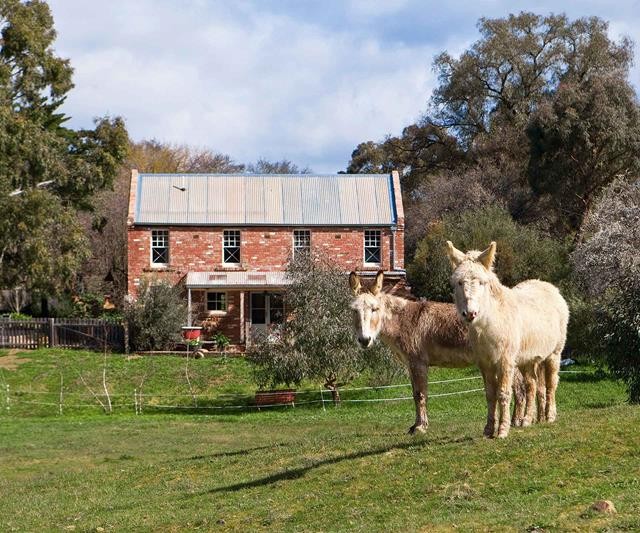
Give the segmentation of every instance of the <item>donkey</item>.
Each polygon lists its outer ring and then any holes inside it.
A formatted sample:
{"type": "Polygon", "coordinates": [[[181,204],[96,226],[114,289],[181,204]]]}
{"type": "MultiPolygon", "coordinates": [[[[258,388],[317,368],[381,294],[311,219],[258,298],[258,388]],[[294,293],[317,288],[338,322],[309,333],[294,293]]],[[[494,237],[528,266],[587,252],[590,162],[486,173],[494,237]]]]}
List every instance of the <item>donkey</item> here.
{"type": "Polygon", "coordinates": [[[538,280],[527,280],[511,288],[503,286],[493,271],[496,248],[495,241],[483,252],[471,251],[466,254],[456,249],[451,242],[447,241],[449,258],[454,269],[451,279],[457,310],[462,319],[468,324],[470,345],[485,378],[485,389],[488,406],[487,424],[483,433],[490,438],[494,434],[497,410],[499,406],[499,422],[497,438],[506,438],[509,431],[509,408],[514,368],[519,368],[524,376],[527,402],[523,425],[532,424],[534,416],[534,399],[538,366],[546,384],[538,387],[538,419],[553,422],[556,418],[555,395],[559,379],[560,358],[566,339],[569,312],[567,304],[556,287],[549,283],[538,280]]]}
{"type": "MultiPolygon", "coordinates": [[[[355,330],[360,344],[365,348],[370,347],[378,336],[392,351],[399,360],[408,368],[414,397],[416,414],[415,424],[409,428],[409,433],[425,432],[428,425],[426,409],[428,366],[451,367],[468,367],[475,363],[474,355],[470,347],[465,324],[458,318],[454,304],[426,301],[415,301],[382,292],[384,273],[380,270],[370,288],[363,288],[360,278],[354,271],[350,273],[349,280],[354,296],[352,306],[355,330]]],[[[515,407],[513,421],[514,425],[520,425],[524,412],[524,388],[519,373],[514,381],[515,407]]]]}

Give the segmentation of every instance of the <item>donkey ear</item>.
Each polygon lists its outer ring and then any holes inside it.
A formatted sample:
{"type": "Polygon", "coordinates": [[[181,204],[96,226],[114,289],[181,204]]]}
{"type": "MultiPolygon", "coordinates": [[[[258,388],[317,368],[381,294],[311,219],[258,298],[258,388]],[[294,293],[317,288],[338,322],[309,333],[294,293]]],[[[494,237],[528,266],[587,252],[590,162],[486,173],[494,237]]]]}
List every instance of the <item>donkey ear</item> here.
{"type": "Polygon", "coordinates": [[[370,291],[373,295],[377,295],[381,290],[383,285],[384,274],[383,270],[379,270],[376,275],[374,283],[370,290],[370,291]]]}
{"type": "Polygon", "coordinates": [[[466,255],[462,252],[454,247],[453,243],[451,241],[447,241],[447,251],[451,264],[454,269],[466,258],[466,255]]]}
{"type": "Polygon", "coordinates": [[[358,295],[360,293],[361,287],[360,277],[354,272],[352,271],[349,276],[349,284],[351,289],[354,294],[354,295],[358,295]]]}
{"type": "Polygon", "coordinates": [[[487,249],[486,249],[477,257],[477,261],[481,263],[487,270],[491,271],[493,268],[493,264],[495,259],[496,247],[496,242],[492,241],[487,249]]]}

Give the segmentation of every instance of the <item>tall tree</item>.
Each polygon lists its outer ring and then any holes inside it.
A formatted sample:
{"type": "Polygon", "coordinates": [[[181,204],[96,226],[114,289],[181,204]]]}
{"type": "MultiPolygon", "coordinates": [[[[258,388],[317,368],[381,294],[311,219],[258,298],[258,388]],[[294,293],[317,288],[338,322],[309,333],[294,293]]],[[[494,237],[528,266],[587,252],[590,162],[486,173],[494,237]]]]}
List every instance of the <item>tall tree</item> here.
{"type": "Polygon", "coordinates": [[[300,168],[298,165],[286,159],[284,159],[277,161],[270,161],[260,157],[256,163],[247,165],[246,170],[249,172],[257,174],[308,174],[312,172],[309,167],[300,168]]]}
{"type": "Polygon", "coordinates": [[[549,194],[569,231],[577,231],[600,191],[617,178],[636,177],[640,172],[640,109],[634,89],[621,76],[596,74],[580,80],[569,80],[543,102],[534,114],[527,130],[531,147],[531,155],[529,163],[529,182],[535,193],[540,195],[549,194]]]}
{"type": "Polygon", "coordinates": [[[49,294],[73,285],[74,275],[87,254],[86,240],[82,237],[76,213],[78,208],[89,209],[95,192],[111,185],[128,148],[128,138],[124,122],[118,118],[97,118],[94,129],[71,130],[63,125],[68,119],[59,109],[72,87],[72,69],[68,60],[56,56],[53,47],[56,34],[48,5],[43,1],[0,0],[0,25],[1,39],[0,56],[0,224],[5,230],[0,233],[0,285],[6,287],[23,286],[27,289],[49,294]]]}
{"type": "Polygon", "coordinates": [[[596,17],[571,20],[564,15],[543,16],[525,12],[498,19],[479,19],[480,38],[457,58],[445,52],[435,58],[434,67],[439,80],[426,113],[418,124],[407,127],[399,138],[390,138],[381,143],[362,142],[353,154],[349,170],[357,172],[395,168],[404,173],[404,188],[410,202],[428,201],[430,187],[436,187],[450,169],[459,174],[480,174],[482,187],[507,207],[512,216],[522,222],[543,221],[546,228],[553,228],[569,212],[570,220],[559,232],[575,231],[595,194],[615,175],[634,172],[633,152],[637,155],[635,130],[637,103],[627,78],[632,58],[632,43],[626,37],[617,42],[608,38],[608,23],[596,17]]]}

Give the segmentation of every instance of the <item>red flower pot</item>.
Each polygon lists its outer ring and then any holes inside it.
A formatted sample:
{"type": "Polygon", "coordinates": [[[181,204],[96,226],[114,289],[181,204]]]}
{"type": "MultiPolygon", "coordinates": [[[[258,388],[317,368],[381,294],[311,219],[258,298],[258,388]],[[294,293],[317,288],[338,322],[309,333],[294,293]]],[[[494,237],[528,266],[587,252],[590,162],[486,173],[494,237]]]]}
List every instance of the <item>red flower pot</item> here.
{"type": "Polygon", "coordinates": [[[182,327],[182,335],[184,340],[190,340],[199,339],[201,333],[202,327],[190,326],[182,327]]]}

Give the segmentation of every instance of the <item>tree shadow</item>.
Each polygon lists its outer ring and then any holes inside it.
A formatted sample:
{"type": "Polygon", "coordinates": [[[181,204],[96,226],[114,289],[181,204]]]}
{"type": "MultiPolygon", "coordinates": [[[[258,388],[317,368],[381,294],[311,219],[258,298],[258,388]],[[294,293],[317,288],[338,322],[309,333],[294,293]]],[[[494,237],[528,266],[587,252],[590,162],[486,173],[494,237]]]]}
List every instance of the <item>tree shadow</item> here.
{"type": "Polygon", "coordinates": [[[244,449],[201,455],[196,455],[188,457],[170,460],[171,463],[192,461],[205,460],[217,458],[231,457],[235,456],[244,455],[263,450],[276,448],[285,445],[281,443],[273,443],[275,444],[244,449]]]}
{"type": "Polygon", "coordinates": [[[379,455],[395,450],[403,450],[420,449],[433,444],[440,445],[473,441],[474,439],[468,436],[454,438],[446,437],[439,439],[422,439],[417,441],[400,444],[393,444],[370,449],[313,462],[311,465],[286,470],[260,478],[253,480],[225,486],[217,487],[201,493],[199,495],[229,492],[235,492],[246,489],[271,485],[280,481],[300,479],[310,471],[324,466],[336,464],[341,462],[379,455]]]}
{"type": "Polygon", "coordinates": [[[596,370],[595,372],[587,371],[583,372],[569,373],[565,374],[561,374],[560,380],[564,382],[577,383],[594,383],[604,381],[612,378],[608,374],[601,370],[596,370]]]}

